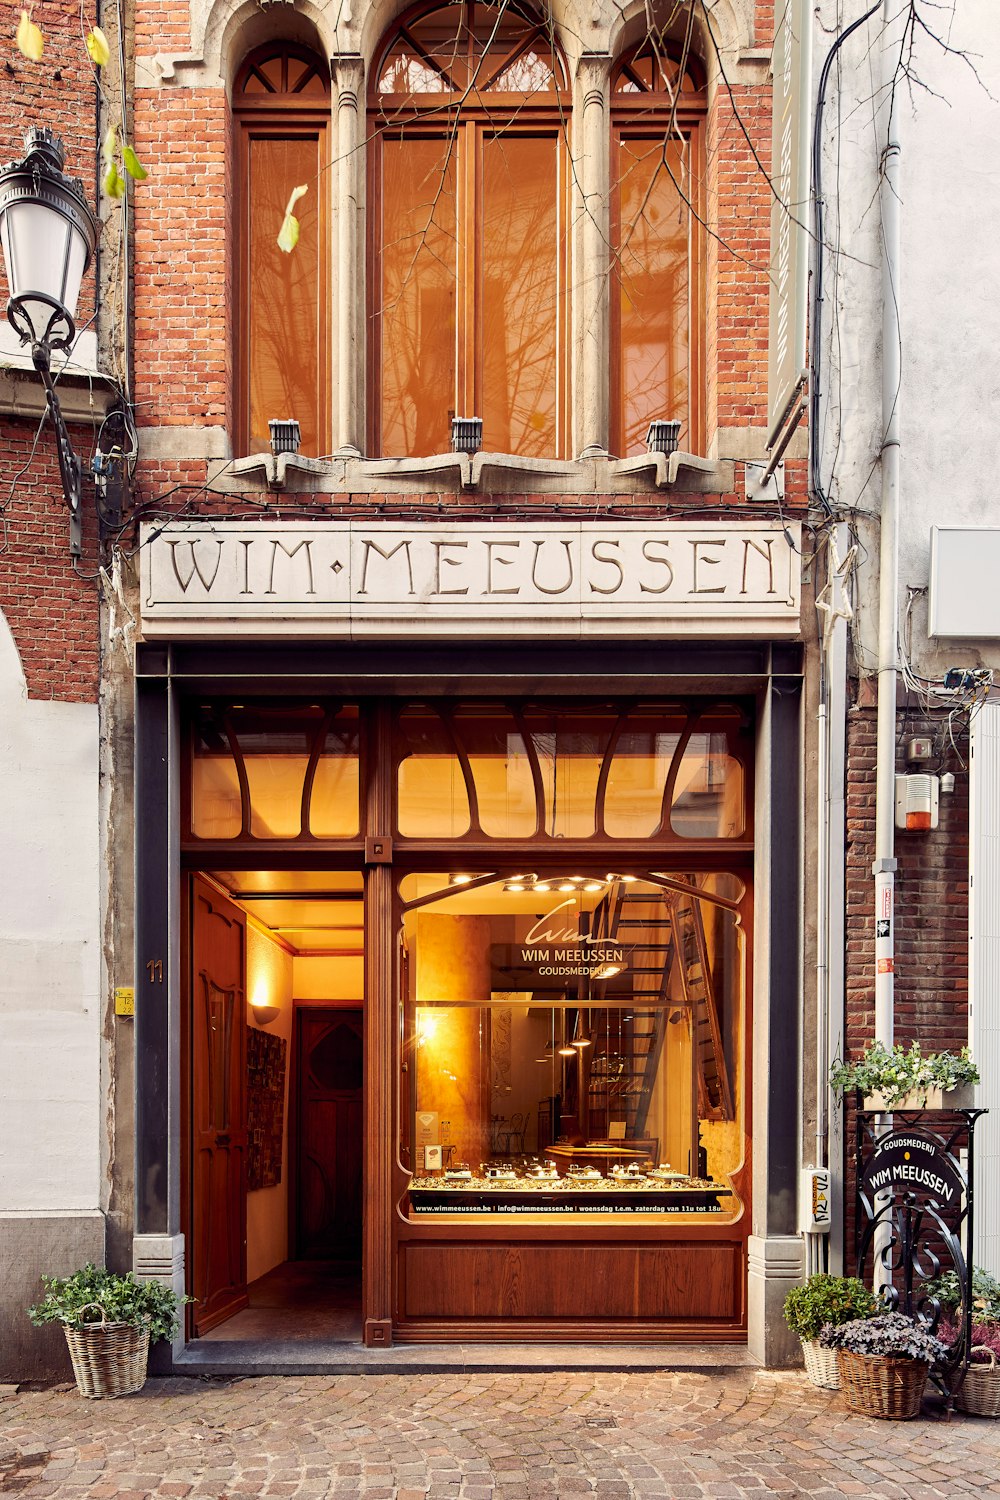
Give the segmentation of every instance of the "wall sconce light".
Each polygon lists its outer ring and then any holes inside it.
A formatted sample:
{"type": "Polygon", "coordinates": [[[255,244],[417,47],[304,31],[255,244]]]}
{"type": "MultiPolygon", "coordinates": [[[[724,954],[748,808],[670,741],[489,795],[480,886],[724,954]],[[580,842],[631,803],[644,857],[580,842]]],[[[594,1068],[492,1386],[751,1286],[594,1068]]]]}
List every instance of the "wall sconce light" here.
{"type": "Polygon", "coordinates": [[[75,316],[82,279],[89,266],[96,244],[98,223],[84,197],[81,183],[63,174],[65,155],[62,143],[48,128],[30,130],[25,138],[25,158],[0,171],[0,234],[10,293],[6,316],[23,344],[30,344],[33,366],[42,379],[48,412],[54,430],[63,489],[70,514],[70,554],[78,558],[82,552],[81,468],[69,438],[51,374],[52,352],[69,349],[76,337],[75,316]]]}
{"type": "Polygon", "coordinates": [[[253,1018],[257,1024],[264,1026],[272,1023],[280,1013],[279,1007],[272,1005],[253,1002],[251,1009],[253,1018]]]}

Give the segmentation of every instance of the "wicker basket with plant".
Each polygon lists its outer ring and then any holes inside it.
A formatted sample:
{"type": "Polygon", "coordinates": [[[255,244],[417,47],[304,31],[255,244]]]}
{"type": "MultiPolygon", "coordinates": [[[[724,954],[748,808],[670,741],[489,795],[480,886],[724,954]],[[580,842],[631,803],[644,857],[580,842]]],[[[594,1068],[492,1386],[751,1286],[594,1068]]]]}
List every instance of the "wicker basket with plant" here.
{"type": "Polygon", "coordinates": [[[783,1310],[787,1326],[801,1339],[807,1376],[814,1385],[829,1389],[839,1389],[839,1375],[835,1350],[821,1347],[818,1336],[824,1326],[840,1326],[850,1321],[872,1317],[879,1311],[879,1302],[858,1278],[816,1273],[802,1286],[794,1288],[786,1295],[783,1310]]]}
{"type": "Polygon", "coordinates": [[[821,1331],[820,1342],[824,1347],[836,1349],[841,1387],[848,1408],[855,1412],[883,1419],[906,1420],[919,1415],[923,1393],[932,1364],[946,1356],[947,1345],[915,1320],[899,1312],[891,1312],[837,1326],[828,1325],[821,1331]]]}
{"type": "Polygon", "coordinates": [[[177,1329],[180,1308],[185,1299],[176,1295],[170,1287],[155,1281],[137,1282],[131,1274],[119,1275],[89,1263],[69,1277],[42,1277],[45,1296],[27,1311],[35,1327],[58,1322],[64,1328],[78,1390],[89,1399],[111,1398],[135,1392],[145,1383],[149,1342],[171,1338],[177,1329]]]}

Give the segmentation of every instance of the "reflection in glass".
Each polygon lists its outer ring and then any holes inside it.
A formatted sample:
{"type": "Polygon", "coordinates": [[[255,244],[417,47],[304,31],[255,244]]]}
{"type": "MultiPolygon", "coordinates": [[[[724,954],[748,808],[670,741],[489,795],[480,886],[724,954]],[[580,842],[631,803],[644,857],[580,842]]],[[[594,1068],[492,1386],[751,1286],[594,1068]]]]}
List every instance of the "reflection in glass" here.
{"type": "Polygon", "coordinates": [[[496,1192],[512,1195],[510,1211],[535,1212],[540,1202],[524,1196],[549,1181],[531,1161],[556,1164],[545,1211],[663,1212],[734,1216],[740,1207],[732,1179],[743,1159],[743,942],[734,903],[742,896],[742,882],[729,874],[614,877],[583,871],[565,877],[501,876],[475,889],[441,885],[442,876],[408,876],[401,881],[407,982],[402,1000],[404,1117],[400,1150],[413,1178],[410,1193],[412,1211],[497,1212],[496,1192]]]}
{"type": "Polygon", "coordinates": [[[455,330],[457,269],[455,149],[452,140],[407,137],[386,139],[381,143],[383,183],[382,204],[380,345],[381,349],[381,453],[388,456],[442,453],[449,449],[451,415],[455,406],[455,330]]]}
{"type": "Polygon", "coordinates": [[[691,184],[689,147],[685,142],[622,132],[618,144],[619,228],[618,286],[620,333],[620,386],[623,402],[622,457],[644,452],[649,421],[660,418],[681,421],[680,445],[684,448],[689,437],[689,344],[690,310],[689,253],[691,184]]]}
{"type": "Polygon", "coordinates": [[[269,419],[295,418],[300,424],[302,453],[316,458],[326,451],[326,415],[322,405],[326,384],[323,363],[325,344],[321,292],[327,273],[321,255],[324,166],[321,135],[316,134],[285,137],[255,134],[248,139],[246,239],[247,271],[249,285],[247,343],[249,354],[249,453],[270,449],[269,419]],[[310,184],[310,190],[299,202],[295,211],[301,228],[294,255],[282,253],[276,242],[290,192],[300,183],[310,184]]]}
{"type": "Polygon", "coordinates": [[[557,452],[558,351],[561,345],[559,275],[560,253],[558,195],[552,191],[559,178],[560,150],[556,136],[523,137],[507,133],[486,136],[483,143],[482,250],[483,445],[485,450],[551,457],[557,452]]]}

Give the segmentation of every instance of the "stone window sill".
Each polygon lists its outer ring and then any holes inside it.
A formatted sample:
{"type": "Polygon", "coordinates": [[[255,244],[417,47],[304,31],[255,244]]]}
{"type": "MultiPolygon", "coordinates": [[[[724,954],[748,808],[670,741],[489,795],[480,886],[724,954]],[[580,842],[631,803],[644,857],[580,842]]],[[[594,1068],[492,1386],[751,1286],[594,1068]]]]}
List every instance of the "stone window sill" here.
{"type": "Polygon", "coordinates": [[[524,458],[514,455],[481,451],[473,455],[450,453],[422,458],[377,460],[351,456],[314,459],[295,454],[258,453],[223,464],[212,481],[215,487],[232,493],[254,489],[317,493],[414,493],[444,485],[448,488],[493,493],[607,494],[676,489],[684,493],[725,493],[733,489],[736,469],[732,460],[712,460],[682,452],[648,454],[623,460],[600,456],[568,461],[524,458]]]}

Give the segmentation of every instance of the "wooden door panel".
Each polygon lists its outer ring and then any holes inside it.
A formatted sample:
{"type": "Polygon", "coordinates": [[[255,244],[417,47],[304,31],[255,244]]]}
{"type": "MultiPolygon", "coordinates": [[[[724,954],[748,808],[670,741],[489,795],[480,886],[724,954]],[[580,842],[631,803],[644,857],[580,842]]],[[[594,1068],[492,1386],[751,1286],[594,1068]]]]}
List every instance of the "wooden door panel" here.
{"type": "Polygon", "coordinates": [[[246,1306],[246,1154],[245,921],[242,913],[197,876],[192,883],[191,960],[191,1142],[192,1154],[191,1225],[191,1290],[194,1297],[194,1331],[199,1336],[246,1306]]]}
{"type": "Polygon", "coordinates": [[[297,1253],[304,1258],[359,1259],[361,1251],[363,1159],[362,1154],[363,1105],[362,1020],[361,1011],[301,1011],[299,1017],[299,1136],[297,1253]]]}

